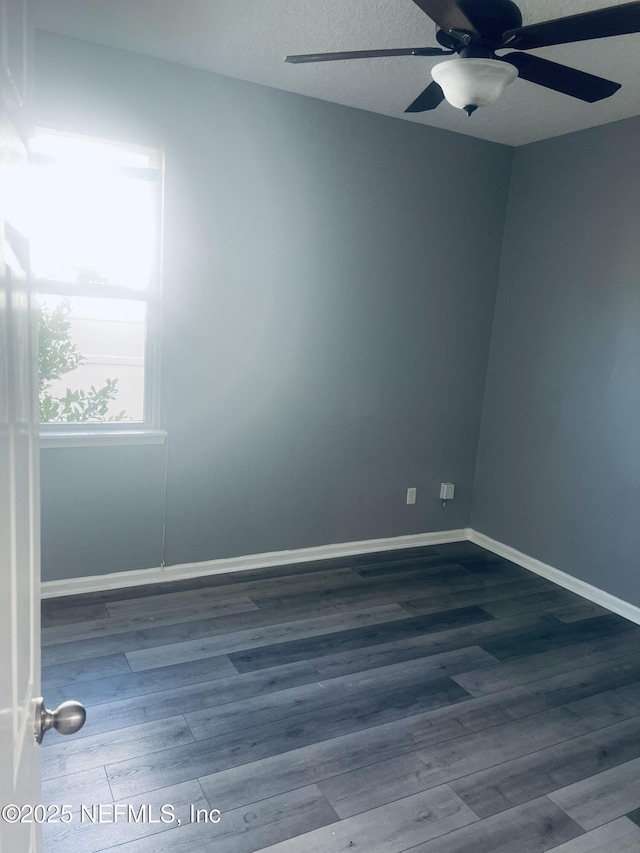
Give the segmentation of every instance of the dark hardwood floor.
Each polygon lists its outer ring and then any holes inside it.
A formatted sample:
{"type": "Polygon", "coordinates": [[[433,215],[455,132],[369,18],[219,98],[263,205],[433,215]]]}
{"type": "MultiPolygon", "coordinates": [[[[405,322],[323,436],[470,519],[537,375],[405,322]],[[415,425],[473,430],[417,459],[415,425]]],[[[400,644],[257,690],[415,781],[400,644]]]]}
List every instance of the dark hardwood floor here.
{"type": "Polygon", "coordinates": [[[43,601],[43,692],[49,708],[71,697],[85,702],[89,717],[82,731],[69,739],[50,732],[43,746],[43,803],[71,805],[72,821],[45,825],[45,853],[211,853],[335,853],[354,849],[367,853],[631,853],[640,847],[640,627],[469,543],[456,543],[43,601]]]}

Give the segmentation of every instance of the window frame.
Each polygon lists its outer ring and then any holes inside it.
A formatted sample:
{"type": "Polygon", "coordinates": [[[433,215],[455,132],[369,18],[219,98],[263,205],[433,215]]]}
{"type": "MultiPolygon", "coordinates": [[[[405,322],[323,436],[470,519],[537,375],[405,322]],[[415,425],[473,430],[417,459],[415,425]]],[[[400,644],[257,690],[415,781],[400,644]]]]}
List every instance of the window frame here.
{"type": "MultiPolygon", "coordinates": [[[[65,297],[103,298],[141,302],[145,304],[145,324],[143,421],[39,422],[40,443],[42,447],[101,446],[116,444],[162,443],[168,434],[161,427],[162,413],[160,375],[160,359],[164,170],[164,151],[162,147],[146,145],[70,131],[39,124],[35,127],[35,134],[41,131],[145,152],[151,156],[153,165],[147,167],[113,166],[112,171],[155,182],[157,187],[155,211],[155,248],[148,287],[143,289],[117,285],[107,285],[43,278],[33,275],[32,282],[35,295],[51,295],[65,297]]],[[[31,153],[30,164],[46,164],[46,158],[31,153]]]]}

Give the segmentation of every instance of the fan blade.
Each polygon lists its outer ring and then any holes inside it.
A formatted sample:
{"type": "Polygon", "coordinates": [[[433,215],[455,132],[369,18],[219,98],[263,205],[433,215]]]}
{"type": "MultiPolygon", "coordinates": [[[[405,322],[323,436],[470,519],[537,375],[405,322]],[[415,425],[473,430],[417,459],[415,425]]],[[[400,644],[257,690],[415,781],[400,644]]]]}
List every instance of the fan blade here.
{"type": "Polygon", "coordinates": [[[516,48],[521,50],[580,41],[640,32],[640,1],[621,5],[540,23],[506,31],[503,36],[503,46],[516,48]]]}
{"type": "Polygon", "coordinates": [[[508,62],[516,67],[521,78],[545,87],[590,103],[612,96],[622,85],[611,81],[556,63],[532,55],[517,53],[512,53],[501,57],[500,60],[508,62]]]}
{"type": "Polygon", "coordinates": [[[431,110],[435,109],[444,99],[444,93],[440,85],[433,81],[414,101],[405,111],[407,113],[413,113],[431,110]]]}
{"type": "Polygon", "coordinates": [[[446,32],[453,29],[469,32],[477,35],[478,33],[476,29],[465,13],[457,4],[456,0],[412,0],[416,5],[436,23],[438,27],[446,32]]]}
{"type": "Polygon", "coordinates": [[[404,49],[396,49],[340,52],[320,53],[301,55],[293,55],[284,57],[286,62],[297,64],[327,61],[382,57],[414,55],[425,56],[437,56],[452,53],[439,48],[408,48],[404,49]]]}

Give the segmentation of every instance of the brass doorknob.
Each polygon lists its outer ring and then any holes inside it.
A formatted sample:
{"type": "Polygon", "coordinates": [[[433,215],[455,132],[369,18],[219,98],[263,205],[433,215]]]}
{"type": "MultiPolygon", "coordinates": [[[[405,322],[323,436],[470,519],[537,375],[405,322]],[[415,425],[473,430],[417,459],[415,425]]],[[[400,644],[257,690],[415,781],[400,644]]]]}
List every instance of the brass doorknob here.
{"type": "Polygon", "coordinates": [[[80,702],[73,700],[63,702],[53,711],[46,709],[43,698],[39,698],[36,703],[35,722],[35,739],[38,744],[42,743],[43,737],[51,728],[55,728],[60,734],[67,735],[73,734],[81,729],[86,719],[86,709],[80,702]]]}

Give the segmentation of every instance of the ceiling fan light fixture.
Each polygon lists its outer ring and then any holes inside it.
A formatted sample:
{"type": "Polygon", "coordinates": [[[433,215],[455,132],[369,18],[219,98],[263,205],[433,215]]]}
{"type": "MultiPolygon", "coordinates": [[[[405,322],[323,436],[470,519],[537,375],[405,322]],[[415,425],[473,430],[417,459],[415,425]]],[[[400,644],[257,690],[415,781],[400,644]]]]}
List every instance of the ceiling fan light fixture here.
{"type": "Polygon", "coordinates": [[[506,62],[494,59],[482,58],[458,58],[434,64],[431,72],[433,78],[443,90],[446,100],[454,107],[465,110],[470,115],[476,108],[490,104],[496,101],[504,91],[506,87],[518,77],[518,71],[514,66],[506,62]]]}

